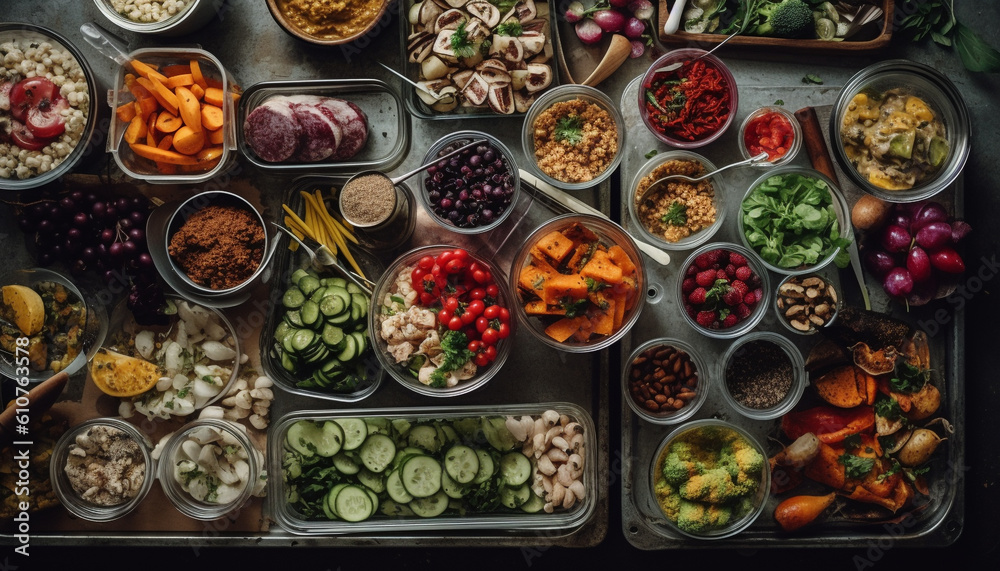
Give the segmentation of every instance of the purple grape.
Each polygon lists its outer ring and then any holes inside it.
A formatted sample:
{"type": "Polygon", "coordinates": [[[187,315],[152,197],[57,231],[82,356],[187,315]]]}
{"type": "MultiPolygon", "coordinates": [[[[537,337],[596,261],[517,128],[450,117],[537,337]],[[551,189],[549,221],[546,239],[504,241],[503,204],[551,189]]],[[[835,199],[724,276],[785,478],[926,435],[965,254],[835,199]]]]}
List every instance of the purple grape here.
{"type": "Polygon", "coordinates": [[[630,41],[631,48],[630,52],[629,57],[633,59],[641,57],[645,52],[646,45],[642,41],[637,39],[634,39],[630,41]]]}
{"type": "Polygon", "coordinates": [[[85,213],[79,212],[74,215],[73,220],[74,225],[81,228],[87,226],[89,223],[89,216],[85,213]]]}
{"type": "Polygon", "coordinates": [[[881,244],[886,251],[890,253],[900,253],[905,252],[909,249],[911,242],[911,237],[908,231],[903,226],[896,224],[890,224],[884,229],[881,240],[881,244]]]}
{"type": "Polygon", "coordinates": [[[592,16],[593,21],[600,27],[603,32],[608,33],[616,33],[621,31],[624,27],[626,22],[626,18],[624,14],[616,10],[607,9],[595,12],[592,16]]]}
{"type": "Polygon", "coordinates": [[[108,245],[112,244],[115,240],[115,231],[109,228],[105,228],[100,235],[100,241],[104,244],[108,245]]]}
{"type": "Polygon", "coordinates": [[[883,288],[889,295],[902,298],[907,296],[913,290],[913,280],[909,271],[905,268],[895,267],[886,276],[883,282],[883,288]]]}
{"type": "Polygon", "coordinates": [[[916,232],[915,239],[920,246],[929,250],[935,250],[949,244],[952,239],[952,226],[946,222],[931,222],[922,227],[916,232]]]}
{"type": "Polygon", "coordinates": [[[920,208],[913,217],[910,230],[916,232],[928,224],[935,222],[945,222],[948,218],[948,214],[942,205],[936,202],[928,202],[920,208]]]}
{"type": "Polygon", "coordinates": [[[565,13],[565,18],[568,23],[576,23],[582,20],[585,14],[585,9],[582,3],[578,1],[574,1],[569,4],[565,13]]]}
{"type": "Polygon", "coordinates": [[[906,260],[906,268],[909,272],[914,282],[923,282],[931,277],[932,271],[930,260],[926,250],[919,246],[914,246],[908,253],[906,260]]]}
{"type": "Polygon", "coordinates": [[[865,258],[865,265],[877,278],[882,279],[897,265],[895,259],[888,253],[882,250],[873,250],[866,251],[865,258]]]}
{"type": "Polygon", "coordinates": [[[630,39],[638,39],[645,31],[645,23],[637,18],[631,17],[627,20],[623,30],[623,32],[626,37],[630,39]]]}
{"type": "Polygon", "coordinates": [[[963,220],[956,220],[951,223],[952,233],[951,239],[954,244],[960,243],[972,230],[971,226],[963,220]]]}
{"type": "Polygon", "coordinates": [[[141,244],[145,242],[145,232],[140,228],[131,228],[128,233],[130,239],[138,244],[141,244]]]}
{"type": "Polygon", "coordinates": [[[578,38],[585,44],[595,44],[601,41],[603,35],[603,31],[597,23],[590,19],[585,19],[575,23],[575,31],[578,38]]]}
{"type": "Polygon", "coordinates": [[[654,11],[652,3],[647,0],[634,0],[628,4],[628,8],[636,18],[643,20],[649,20],[653,17],[654,11]]]}
{"type": "Polygon", "coordinates": [[[95,219],[104,219],[106,210],[106,205],[102,202],[94,202],[91,207],[91,212],[95,219]]]}
{"type": "Polygon", "coordinates": [[[143,252],[138,256],[137,261],[139,267],[143,269],[150,270],[154,268],[154,264],[152,259],[149,253],[143,252]]]}
{"type": "Polygon", "coordinates": [[[108,247],[108,253],[112,262],[119,263],[124,260],[124,247],[122,242],[115,242],[108,247]]]}
{"type": "Polygon", "coordinates": [[[936,279],[932,277],[922,282],[915,283],[911,292],[907,297],[907,303],[911,306],[916,306],[925,305],[937,297],[939,288],[940,287],[936,279]]]}
{"type": "Polygon", "coordinates": [[[893,224],[899,226],[903,228],[909,232],[912,221],[912,219],[910,215],[904,212],[898,212],[891,215],[889,219],[889,224],[893,224]]]}

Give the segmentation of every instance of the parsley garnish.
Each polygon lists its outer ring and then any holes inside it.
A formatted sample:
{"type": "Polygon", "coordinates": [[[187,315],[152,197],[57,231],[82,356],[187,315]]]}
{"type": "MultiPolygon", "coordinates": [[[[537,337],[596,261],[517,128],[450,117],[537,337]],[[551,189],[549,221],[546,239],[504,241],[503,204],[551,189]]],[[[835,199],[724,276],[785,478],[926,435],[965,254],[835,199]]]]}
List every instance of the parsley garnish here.
{"type": "Polygon", "coordinates": [[[441,348],[445,358],[441,363],[431,374],[431,387],[445,387],[447,380],[447,373],[457,370],[475,356],[468,348],[468,338],[463,332],[448,330],[441,336],[441,348]]]}
{"type": "Polygon", "coordinates": [[[899,404],[895,399],[889,398],[882,398],[875,403],[874,410],[876,415],[885,418],[890,421],[898,420],[902,415],[902,411],[899,404]]]}
{"type": "Polygon", "coordinates": [[[855,449],[861,446],[861,434],[851,434],[844,438],[843,442],[845,449],[855,449]]]}
{"type": "Polygon", "coordinates": [[[575,300],[571,298],[564,298],[559,302],[559,306],[565,310],[565,317],[570,318],[575,317],[584,312],[589,302],[587,299],[575,300]]]}
{"type": "Polygon", "coordinates": [[[784,101],[781,99],[777,99],[774,103],[774,105],[784,105],[784,101]]]}
{"type": "Polygon", "coordinates": [[[914,393],[920,391],[929,379],[930,370],[922,370],[902,360],[898,360],[889,384],[894,391],[906,393],[914,393]]]}
{"type": "Polygon", "coordinates": [[[661,217],[661,222],[673,226],[684,226],[687,222],[687,216],[686,214],[687,206],[677,201],[673,201],[669,207],[667,212],[661,217]]]}
{"type": "Polygon", "coordinates": [[[493,31],[498,35],[516,37],[523,35],[523,28],[519,20],[511,18],[498,25],[493,31]]]}
{"type": "Polygon", "coordinates": [[[814,74],[806,74],[802,79],[802,83],[813,84],[823,84],[823,80],[818,75],[814,74]]]}
{"type": "Polygon", "coordinates": [[[460,58],[467,58],[475,55],[475,48],[468,37],[466,29],[466,21],[462,21],[450,38],[450,44],[456,56],[460,58]]]}
{"type": "Polygon", "coordinates": [[[856,479],[864,478],[874,467],[875,463],[875,458],[864,458],[846,453],[838,456],[838,462],[846,467],[845,475],[849,478],[856,479]]]}
{"type": "Polygon", "coordinates": [[[653,157],[658,154],[658,150],[654,149],[645,154],[644,156],[647,160],[653,157]]]}
{"type": "Polygon", "coordinates": [[[582,118],[576,115],[570,115],[561,118],[557,121],[554,134],[557,141],[565,141],[571,145],[575,145],[581,141],[583,137],[582,133],[583,123],[582,118]]]}

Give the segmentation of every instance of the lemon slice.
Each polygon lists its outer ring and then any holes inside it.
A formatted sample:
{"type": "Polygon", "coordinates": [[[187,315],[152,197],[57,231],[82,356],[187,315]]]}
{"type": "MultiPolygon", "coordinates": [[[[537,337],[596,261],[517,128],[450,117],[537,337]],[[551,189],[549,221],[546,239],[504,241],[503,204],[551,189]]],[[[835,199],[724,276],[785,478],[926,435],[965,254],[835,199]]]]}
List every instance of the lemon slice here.
{"type": "Polygon", "coordinates": [[[93,357],[90,364],[90,374],[96,386],[103,392],[114,397],[129,397],[138,395],[151,389],[162,376],[158,367],[150,362],[102,348],[93,357]]]}
{"type": "Polygon", "coordinates": [[[40,332],[44,325],[45,313],[43,300],[38,293],[29,287],[21,285],[8,285],[2,287],[2,298],[5,309],[9,310],[14,322],[24,335],[31,336],[40,332]]]}

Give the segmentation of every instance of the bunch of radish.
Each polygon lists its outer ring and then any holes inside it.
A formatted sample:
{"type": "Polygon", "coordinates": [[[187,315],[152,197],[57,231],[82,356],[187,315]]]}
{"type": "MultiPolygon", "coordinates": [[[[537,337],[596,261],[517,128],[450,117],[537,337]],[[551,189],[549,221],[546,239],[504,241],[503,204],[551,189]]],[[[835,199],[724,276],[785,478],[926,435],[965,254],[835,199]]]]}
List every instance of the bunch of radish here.
{"type": "Polygon", "coordinates": [[[653,6],[649,0],[599,0],[589,8],[585,8],[582,2],[575,1],[570,4],[564,14],[567,22],[575,24],[576,35],[585,45],[600,43],[605,34],[621,34],[630,40],[632,48],[630,56],[636,58],[644,54],[647,45],[651,45],[652,40],[647,30],[647,26],[652,29],[653,6]]]}

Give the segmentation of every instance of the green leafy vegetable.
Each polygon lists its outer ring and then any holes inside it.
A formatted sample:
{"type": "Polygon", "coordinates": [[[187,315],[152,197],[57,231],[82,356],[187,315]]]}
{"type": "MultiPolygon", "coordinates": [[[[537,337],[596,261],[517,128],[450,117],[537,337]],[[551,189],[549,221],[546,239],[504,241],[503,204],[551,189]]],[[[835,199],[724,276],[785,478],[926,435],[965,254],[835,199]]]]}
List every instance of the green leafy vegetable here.
{"type": "Polygon", "coordinates": [[[930,370],[922,370],[900,359],[896,365],[890,380],[890,386],[895,391],[903,393],[914,393],[920,391],[929,380],[930,370]]]}
{"type": "Polygon", "coordinates": [[[499,24],[494,30],[495,34],[505,36],[517,37],[523,35],[523,28],[519,20],[512,18],[499,24]]]}
{"type": "Polygon", "coordinates": [[[845,473],[848,478],[857,479],[863,478],[874,468],[875,462],[875,458],[864,458],[846,453],[838,456],[838,462],[846,467],[845,473]]]}
{"type": "Polygon", "coordinates": [[[574,115],[570,115],[558,119],[555,128],[555,139],[558,141],[565,141],[571,145],[575,145],[581,141],[583,137],[582,131],[583,125],[583,120],[580,116],[574,115]]]}
{"type": "Polygon", "coordinates": [[[813,84],[823,84],[823,80],[818,75],[814,74],[806,74],[802,79],[802,83],[813,84]]]}
{"type": "Polygon", "coordinates": [[[661,217],[661,221],[666,224],[674,226],[684,226],[687,222],[687,206],[675,200],[669,207],[667,212],[661,217]]]}
{"type": "Polygon", "coordinates": [[[473,57],[476,53],[476,49],[468,35],[466,28],[466,21],[462,21],[450,38],[450,43],[455,55],[461,58],[473,57]]]}
{"type": "Polygon", "coordinates": [[[441,348],[445,358],[441,363],[431,374],[431,387],[446,387],[447,373],[457,370],[467,363],[474,355],[468,348],[468,339],[464,332],[448,330],[441,336],[441,348]]]}
{"type": "Polygon", "coordinates": [[[900,30],[909,33],[914,41],[919,42],[929,37],[937,44],[947,48],[954,46],[967,70],[975,72],[1000,72],[1000,52],[988,44],[971,29],[958,21],[954,15],[954,1],[929,0],[921,2],[908,0],[900,7],[911,13],[900,22],[900,30]]]}
{"type": "Polygon", "coordinates": [[[785,104],[783,100],[781,99],[777,99],[774,103],[774,105],[783,105],[785,104]]]}
{"type": "MultiPolygon", "coordinates": [[[[828,256],[849,245],[850,241],[840,237],[841,230],[829,187],[823,180],[798,173],[787,173],[767,178],[744,199],[741,210],[745,236],[749,245],[757,251],[765,261],[777,267],[791,269],[814,265],[828,256]]],[[[849,256],[838,256],[835,260],[840,268],[849,264],[849,256]]]]}
{"type": "Polygon", "coordinates": [[[644,156],[647,160],[653,157],[658,154],[658,150],[654,149],[645,154],[644,156]]]}
{"type": "Polygon", "coordinates": [[[874,404],[874,411],[876,415],[885,418],[890,421],[895,421],[902,417],[902,411],[898,401],[892,398],[881,398],[874,404]]]}

